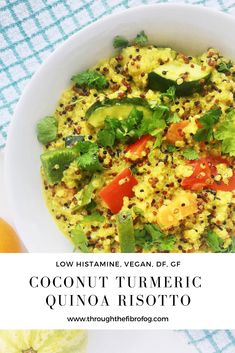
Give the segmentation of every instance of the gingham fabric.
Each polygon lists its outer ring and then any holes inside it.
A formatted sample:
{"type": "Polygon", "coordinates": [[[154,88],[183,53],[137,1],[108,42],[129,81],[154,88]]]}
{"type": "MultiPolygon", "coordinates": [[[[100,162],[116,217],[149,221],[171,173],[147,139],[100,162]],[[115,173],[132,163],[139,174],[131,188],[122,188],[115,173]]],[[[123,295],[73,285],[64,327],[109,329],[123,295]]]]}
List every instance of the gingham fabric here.
{"type": "MultiPolygon", "coordinates": [[[[127,8],[144,4],[174,2],[201,5],[215,8],[235,15],[235,1],[231,0],[179,0],[172,1],[162,0],[158,1],[150,0],[91,0],[89,1],[83,0],[0,0],[0,148],[4,147],[6,139],[8,126],[16,104],[21,94],[23,89],[33,74],[49,54],[62,42],[72,34],[84,27],[106,15],[119,12],[127,8]]],[[[235,331],[211,331],[202,330],[198,331],[182,331],[189,344],[195,346],[195,352],[206,353],[235,353],[235,331]]]]}
{"type": "Polygon", "coordinates": [[[189,345],[193,345],[199,353],[235,353],[235,331],[227,330],[226,331],[222,330],[216,330],[212,331],[206,330],[186,330],[181,332],[184,336],[186,335],[189,345]]]}

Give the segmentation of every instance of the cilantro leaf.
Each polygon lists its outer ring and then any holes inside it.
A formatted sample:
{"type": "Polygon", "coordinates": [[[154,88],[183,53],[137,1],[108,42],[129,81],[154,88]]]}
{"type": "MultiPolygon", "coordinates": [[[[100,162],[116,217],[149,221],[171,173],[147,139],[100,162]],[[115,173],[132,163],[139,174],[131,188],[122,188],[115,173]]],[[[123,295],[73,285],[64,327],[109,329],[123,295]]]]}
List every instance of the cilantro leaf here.
{"type": "Polygon", "coordinates": [[[199,157],[198,153],[192,148],[189,148],[185,149],[182,153],[182,154],[186,159],[191,160],[197,160],[199,157]]]}
{"type": "Polygon", "coordinates": [[[221,61],[217,66],[217,71],[219,72],[226,73],[230,71],[230,69],[233,65],[231,61],[230,60],[227,64],[225,61],[221,61]]]}
{"type": "Polygon", "coordinates": [[[213,129],[214,125],[218,122],[220,117],[222,113],[220,109],[219,108],[215,108],[206,112],[199,120],[203,127],[198,129],[198,130],[194,136],[193,135],[194,140],[199,141],[197,142],[206,141],[210,141],[213,135],[213,129]]]}
{"type": "Polygon", "coordinates": [[[97,143],[102,146],[105,147],[112,147],[114,145],[115,141],[115,132],[113,130],[106,128],[100,130],[97,135],[97,143]]]}
{"type": "Polygon", "coordinates": [[[127,47],[129,43],[127,39],[125,37],[118,35],[114,37],[113,42],[113,47],[116,48],[123,48],[127,47]]]}
{"type": "Polygon", "coordinates": [[[103,75],[98,72],[94,70],[87,70],[76,75],[72,76],[71,80],[76,84],[80,86],[86,86],[90,88],[94,88],[98,90],[101,90],[108,86],[106,85],[108,84],[107,80],[103,75]]]}
{"type": "Polygon", "coordinates": [[[139,229],[135,230],[136,245],[138,245],[144,248],[145,249],[149,249],[153,246],[155,246],[161,251],[169,251],[173,249],[174,248],[175,240],[176,242],[175,236],[171,235],[165,235],[157,225],[153,224],[146,224],[143,229],[139,229]]]}
{"type": "Polygon", "coordinates": [[[130,112],[127,118],[123,120],[108,117],[105,119],[104,126],[98,133],[98,144],[105,147],[111,147],[117,143],[128,143],[146,134],[150,134],[157,137],[160,142],[162,137],[160,133],[166,126],[166,120],[169,114],[169,107],[162,105],[158,105],[153,111],[152,116],[147,119],[144,119],[143,112],[139,110],[134,107],[130,112]]]}
{"type": "Polygon", "coordinates": [[[47,116],[43,118],[37,123],[36,129],[38,141],[44,145],[48,144],[48,143],[53,141],[56,139],[57,135],[58,124],[56,119],[52,116],[47,116]]]}
{"type": "Polygon", "coordinates": [[[163,99],[165,97],[167,97],[169,100],[174,102],[176,95],[176,90],[175,86],[172,86],[168,88],[166,92],[161,94],[160,98],[163,99]]]}
{"type": "Polygon", "coordinates": [[[107,147],[107,146],[112,147],[115,143],[120,142],[125,143],[132,139],[139,137],[139,127],[141,124],[143,117],[143,112],[133,108],[130,112],[126,120],[120,120],[116,118],[107,117],[104,123],[105,127],[98,132],[98,138],[97,142],[102,146],[107,147]]]}
{"type": "Polygon", "coordinates": [[[86,253],[90,252],[89,251],[87,238],[81,226],[79,225],[77,225],[76,228],[71,231],[71,238],[75,247],[75,249],[78,248],[83,252],[86,253]]]}
{"type": "Polygon", "coordinates": [[[167,144],[166,148],[167,152],[171,153],[177,150],[176,146],[172,144],[167,144]]]}
{"type": "Polygon", "coordinates": [[[143,120],[143,121],[140,128],[139,133],[140,136],[148,133],[153,135],[158,135],[159,129],[162,130],[166,127],[166,120],[169,114],[169,109],[167,106],[161,105],[157,105],[154,109],[152,117],[149,119],[143,120]]]}
{"type": "Polygon", "coordinates": [[[227,115],[224,121],[221,123],[219,125],[216,132],[214,134],[215,138],[218,140],[222,141],[222,151],[223,153],[227,153],[231,156],[235,156],[235,110],[231,110],[227,115]]]}
{"type": "Polygon", "coordinates": [[[169,116],[167,119],[167,124],[176,123],[180,122],[181,120],[177,113],[174,113],[170,115],[169,116]]]}
{"type": "Polygon", "coordinates": [[[99,212],[96,211],[94,212],[90,215],[85,216],[82,221],[82,223],[88,223],[97,222],[101,223],[104,222],[105,218],[104,216],[99,213],[99,212]]]}
{"type": "Polygon", "coordinates": [[[207,235],[207,243],[210,247],[213,252],[221,252],[222,248],[222,246],[221,248],[223,242],[221,238],[219,238],[217,234],[213,231],[210,230],[207,235]]]}
{"type": "Polygon", "coordinates": [[[98,145],[89,141],[78,141],[78,142],[74,148],[80,154],[77,158],[77,162],[81,170],[88,171],[86,172],[91,172],[102,171],[102,166],[99,161],[98,154],[98,145]]]}
{"type": "Polygon", "coordinates": [[[141,46],[143,46],[147,45],[148,41],[148,38],[144,31],[141,31],[141,32],[137,34],[136,38],[134,40],[134,44],[141,46]]]}

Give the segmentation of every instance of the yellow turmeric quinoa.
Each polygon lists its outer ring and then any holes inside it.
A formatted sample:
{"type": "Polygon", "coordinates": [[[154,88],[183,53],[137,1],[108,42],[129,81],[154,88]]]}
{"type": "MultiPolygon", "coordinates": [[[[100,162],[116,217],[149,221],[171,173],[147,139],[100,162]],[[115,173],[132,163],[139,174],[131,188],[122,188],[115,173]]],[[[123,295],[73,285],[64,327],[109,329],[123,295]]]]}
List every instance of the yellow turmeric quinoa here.
{"type": "Polygon", "coordinates": [[[47,117],[47,129],[43,129],[43,118],[37,126],[38,137],[45,146],[41,157],[43,185],[47,205],[61,231],[73,241],[75,248],[85,252],[234,252],[235,206],[235,176],[234,167],[235,145],[235,114],[234,107],[235,79],[235,66],[215,49],[210,49],[198,57],[191,57],[168,48],[161,48],[148,44],[146,39],[142,42],[134,41],[117,50],[111,58],[101,61],[94,67],[73,77],[71,86],[62,93],[53,117],[47,117]],[[54,130],[49,138],[45,137],[53,124],[54,130]]]}

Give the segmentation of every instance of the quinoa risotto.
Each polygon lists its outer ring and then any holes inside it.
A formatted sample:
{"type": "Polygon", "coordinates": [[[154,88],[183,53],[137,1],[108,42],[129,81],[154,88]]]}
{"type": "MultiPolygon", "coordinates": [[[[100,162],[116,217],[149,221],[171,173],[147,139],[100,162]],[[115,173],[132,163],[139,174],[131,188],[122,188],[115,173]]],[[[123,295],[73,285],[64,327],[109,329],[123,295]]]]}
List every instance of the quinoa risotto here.
{"type": "Polygon", "coordinates": [[[100,62],[94,67],[71,77],[72,85],[63,92],[53,116],[47,116],[37,123],[37,138],[45,146],[41,156],[43,185],[47,206],[62,232],[71,239],[76,250],[89,252],[235,252],[234,234],[235,226],[235,174],[234,167],[235,145],[235,112],[234,108],[235,80],[235,65],[216,50],[211,48],[199,57],[191,57],[170,48],[164,48],[149,44],[146,35],[142,30],[131,43],[120,35],[114,38],[113,44],[116,51],[114,56],[100,62]]]}

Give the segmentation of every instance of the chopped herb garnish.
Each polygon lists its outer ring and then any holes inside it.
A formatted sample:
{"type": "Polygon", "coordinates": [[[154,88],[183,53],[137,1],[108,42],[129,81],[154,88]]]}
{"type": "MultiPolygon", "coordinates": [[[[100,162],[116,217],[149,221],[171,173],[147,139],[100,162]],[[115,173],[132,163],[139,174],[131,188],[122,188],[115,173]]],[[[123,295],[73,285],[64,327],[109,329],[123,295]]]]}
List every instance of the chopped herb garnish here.
{"type": "Polygon", "coordinates": [[[203,127],[198,129],[198,130],[194,136],[193,139],[199,142],[204,141],[210,141],[213,135],[213,129],[214,125],[218,122],[220,117],[222,113],[220,109],[218,108],[214,108],[216,109],[212,109],[205,113],[199,120],[199,121],[203,127]]]}
{"type": "Polygon", "coordinates": [[[82,252],[87,253],[89,252],[88,243],[87,238],[81,226],[79,225],[77,225],[76,228],[71,231],[71,238],[75,247],[75,249],[79,248],[82,252]]]}
{"type": "Polygon", "coordinates": [[[172,144],[168,144],[166,147],[167,152],[172,153],[176,151],[177,150],[176,146],[172,144]]]}
{"type": "Polygon", "coordinates": [[[118,35],[114,37],[113,42],[113,47],[116,48],[124,48],[128,46],[129,42],[125,37],[118,35]]]}
{"type": "Polygon", "coordinates": [[[37,123],[36,129],[38,141],[44,145],[48,144],[48,143],[53,141],[56,139],[57,135],[58,124],[56,119],[52,116],[46,116],[37,123]]]}
{"type": "Polygon", "coordinates": [[[227,153],[231,156],[235,156],[235,110],[231,110],[227,115],[225,119],[222,123],[220,123],[217,129],[217,131],[215,131],[214,135],[216,139],[222,141],[222,151],[223,153],[227,153]]]}
{"type": "Polygon", "coordinates": [[[165,98],[163,97],[167,97],[169,100],[174,102],[176,95],[176,90],[175,86],[172,86],[168,88],[166,92],[161,94],[160,98],[163,99],[165,98]]]}
{"type": "Polygon", "coordinates": [[[198,153],[193,149],[195,148],[189,148],[185,149],[182,153],[182,154],[186,159],[191,160],[197,160],[199,157],[198,153]]]}
{"type": "Polygon", "coordinates": [[[138,129],[142,121],[143,117],[143,112],[133,108],[128,116],[126,120],[121,120],[114,118],[105,118],[105,124],[104,128],[99,131],[97,135],[97,140],[98,144],[107,147],[107,146],[112,147],[115,143],[119,142],[126,143],[130,140],[139,137],[138,133],[138,129]]]}
{"type": "Polygon", "coordinates": [[[174,248],[175,240],[176,242],[175,236],[171,235],[165,235],[157,225],[153,224],[146,224],[143,229],[139,229],[135,230],[136,245],[142,247],[147,250],[154,246],[160,251],[170,251],[174,248]]]}
{"type": "Polygon", "coordinates": [[[95,212],[90,215],[85,216],[82,221],[82,223],[86,223],[97,222],[101,223],[104,222],[105,218],[105,217],[98,212],[97,211],[95,212]]]}
{"type": "Polygon", "coordinates": [[[166,120],[168,116],[169,112],[169,108],[163,105],[155,106],[152,117],[144,120],[143,112],[135,108],[133,108],[126,119],[120,120],[116,118],[112,118],[108,117],[105,119],[104,126],[97,134],[97,143],[102,146],[107,147],[111,147],[118,143],[128,143],[146,134],[151,134],[152,136],[156,136],[160,139],[160,133],[166,126],[166,120]]]}
{"type": "Polygon", "coordinates": [[[77,162],[81,170],[85,171],[90,172],[102,171],[102,166],[99,161],[98,154],[98,145],[89,141],[78,141],[78,142],[74,148],[80,155],[77,158],[77,162]]]}
{"type": "Polygon", "coordinates": [[[232,237],[232,241],[231,245],[227,248],[224,248],[224,242],[214,231],[210,230],[207,235],[207,242],[212,251],[216,253],[234,253],[235,251],[235,237],[232,237]]]}
{"type": "Polygon", "coordinates": [[[96,71],[90,70],[88,70],[73,76],[71,79],[73,82],[79,86],[86,86],[89,88],[94,88],[98,90],[102,90],[102,89],[106,88],[108,83],[106,78],[103,75],[96,71]]]}
{"type": "Polygon", "coordinates": [[[169,116],[167,119],[167,124],[176,123],[180,122],[181,120],[178,114],[176,113],[174,113],[170,115],[169,116]]]}
{"type": "Polygon", "coordinates": [[[136,38],[134,40],[134,44],[141,46],[143,46],[147,45],[148,41],[148,38],[144,31],[141,31],[141,32],[137,34],[136,38]]]}
{"type": "Polygon", "coordinates": [[[219,72],[226,73],[230,71],[230,69],[233,65],[231,61],[230,61],[227,63],[223,61],[221,61],[217,66],[217,71],[219,72]]]}

